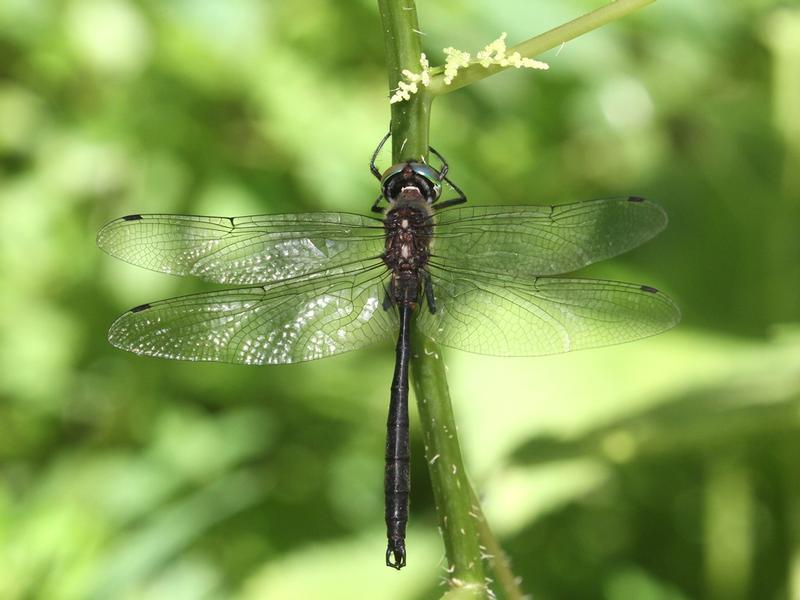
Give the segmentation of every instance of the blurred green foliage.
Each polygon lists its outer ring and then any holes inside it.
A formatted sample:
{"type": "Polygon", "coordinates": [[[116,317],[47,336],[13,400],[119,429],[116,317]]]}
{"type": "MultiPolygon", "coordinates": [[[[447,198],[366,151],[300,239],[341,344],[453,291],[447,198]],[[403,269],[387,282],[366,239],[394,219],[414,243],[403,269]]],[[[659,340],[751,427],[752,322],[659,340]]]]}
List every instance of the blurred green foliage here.
{"type": "MultiPolygon", "coordinates": [[[[409,567],[400,574],[383,567],[382,462],[385,413],[392,364],[390,346],[296,366],[260,368],[170,363],[122,354],[105,343],[105,330],[115,316],[131,306],[204,287],[120,264],[94,248],[94,232],[109,219],[133,212],[177,212],[226,215],[321,210],[367,211],[377,190],[365,163],[389,120],[380,23],[374,3],[154,0],[3,0],[0,4],[0,593],[1,598],[431,598],[439,594],[443,563],[420,441],[415,437],[409,567]]],[[[672,217],[667,231],[645,247],[590,272],[663,287],[681,304],[685,321],[671,333],[632,345],[541,359],[498,359],[447,352],[451,386],[467,460],[486,511],[527,588],[538,599],[601,598],[610,600],[800,598],[800,14],[796,4],[763,0],[737,2],[677,0],[656,5],[542,56],[551,71],[504,73],[435,102],[431,138],[474,203],[549,203],[633,193],[659,201],[672,217]]],[[[512,44],[600,5],[586,0],[530,3],[521,0],[418,2],[426,49],[436,63],[446,45],[474,51],[507,30],[512,44]]]]}

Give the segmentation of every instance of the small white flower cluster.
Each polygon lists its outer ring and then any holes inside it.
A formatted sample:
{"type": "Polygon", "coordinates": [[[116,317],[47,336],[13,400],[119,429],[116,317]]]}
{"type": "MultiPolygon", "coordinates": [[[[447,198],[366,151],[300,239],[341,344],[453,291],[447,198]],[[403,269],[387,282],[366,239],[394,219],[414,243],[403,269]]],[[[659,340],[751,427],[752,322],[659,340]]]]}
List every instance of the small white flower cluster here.
{"type": "Polygon", "coordinates": [[[419,83],[426,87],[430,84],[430,64],[424,52],[420,57],[421,73],[414,73],[407,69],[402,70],[402,74],[406,81],[400,81],[397,89],[390,99],[390,103],[394,103],[410,99],[411,95],[417,93],[419,83]]]}
{"type": "Polygon", "coordinates": [[[459,68],[464,68],[468,66],[471,58],[470,53],[450,47],[443,49],[443,51],[446,56],[444,70],[444,84],[449,85],[456,76],[459,68]]]}
{"type": "MultiPolygon", "coordinates": [[[[507,50],[505,40],[508,34],[504,32],[500,37],[483,48],[476,56],[475,62],[486,68],[492,65],[498,65],[504,67],[529,68],[545,70],[550,69],[548,64],[534,59],[522,57],[520,53],[516,51],[509,55],[505,54],[507,50]]],[[[424,86],[430,85],[430,65],[424,52],[420,57],[421,73],[414,73],[406,69],[401,72],[405,80],[398,83],[398,88],[390,99],[390,104],[406,100],[419,91],[418,83],[424,86]]],[[[448,46],[443,51],[446,56],[443,75],[445,85],[450,85],[457,75],[460,68],[467,68],[471,64],[471,54],[448,46]]]]}
{"type": "Polygon", "coordinates": [[[513,66],[517,68],[529,68],[545,70],[549,69],[549,64],[532,59],[522,57],[519,52],[514,52],[510,55],[506,55],[507,48],[505,42],[508,33],[503,32],[499,38],[488,45],[481,51],[477,53],[476,58],[481,65],[486,68],[493,64],[504,66],[513,66]]]}

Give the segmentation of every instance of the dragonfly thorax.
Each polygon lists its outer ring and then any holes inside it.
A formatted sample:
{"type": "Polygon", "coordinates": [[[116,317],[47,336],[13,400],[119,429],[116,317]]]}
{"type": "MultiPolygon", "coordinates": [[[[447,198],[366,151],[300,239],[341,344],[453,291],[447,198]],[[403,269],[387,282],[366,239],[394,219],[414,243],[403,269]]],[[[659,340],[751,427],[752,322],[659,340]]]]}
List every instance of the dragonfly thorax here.
{"type": "Polygon", "coordinates": [[[441,191],[441,185],[438,172],[427,164],[412,162],[407,162],[391,166],[383,175],[381,185],[382,192],[387,201],[393,204],[402,200],[424,202],[430,204],[439,198],[441,191]]]}
{"type": "Polygon", "coordinates": [[[410,306],[415,309],[418,299],[422,273],[429,261],[432,226],[430,220],[430,209],[428,204],[406,201],[401,197],[389,209],[384,220],[384,226],[386,239],[383,260],[392,275],[389,293],[392,304],[400,306],[410,306]]]}

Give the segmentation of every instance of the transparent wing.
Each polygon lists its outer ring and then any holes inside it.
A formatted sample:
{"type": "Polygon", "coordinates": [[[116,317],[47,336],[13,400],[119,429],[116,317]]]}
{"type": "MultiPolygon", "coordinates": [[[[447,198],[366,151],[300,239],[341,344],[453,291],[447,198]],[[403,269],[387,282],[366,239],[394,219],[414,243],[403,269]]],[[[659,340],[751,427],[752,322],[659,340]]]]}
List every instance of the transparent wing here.
{"type": "Polygon", "coordinates": [[[473,207],[445,210],[436,215],[436,226],[432,251],[435,260],[446,267],[467,268],[516,276],[530,277],[571,272],[592,263],[618,255],[641,244],[654,236],[667,225],[667,216],[660,207],[637,197],[598,200],[555,206],[519,206],[473,207]]]}
{"type": "Polygon", "coordinates": [[[98,232],[97,243],[107,253],[128,262],[151,270],[181,275],[192,275],[213,282],[243,285],[264,284],[313,273],[330,274],[360,269],[360,261],[378,256],[383,252],[384,237],[382,223],[378,220],[346,213],[309,213],[305,214],[267,215],[230,218],[182,215],[132,215],[110,222],[98,232]]]}
{"type": "Polygon", "coordinates": [[[116,347],[142,355],[182,360],[254,364],[278,364],[312,360],[360,348],[396,336],[398,321],[396,310],[383,310],[385,268],[381,266],[356,273],[255,287],[190,295],[136,307],[119,317],[109,330],[109,341],[116,347]]]}
{"type": "Polygon", "coordinates": [[[513,278],[468,271],[454,271],[431,267],[436,307],[435,315],[424,309],[417,314],[418,325],[425,334],[444,345],[475,353],[503,356],[536,356],[616,344],[655,335],[676,325],[680,318],[679,310],[667,296],[651,287],[610,281],[561,278],[536,278],[525,281],[513,278]]]}

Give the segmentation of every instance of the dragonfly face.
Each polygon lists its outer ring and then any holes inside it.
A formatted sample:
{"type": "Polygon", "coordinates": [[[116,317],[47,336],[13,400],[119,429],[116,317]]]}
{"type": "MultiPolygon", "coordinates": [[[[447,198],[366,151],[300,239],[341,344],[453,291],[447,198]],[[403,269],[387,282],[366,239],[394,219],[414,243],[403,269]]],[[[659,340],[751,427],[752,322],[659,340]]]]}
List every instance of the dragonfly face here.
{"type": "Polygon", "coordinates": [[[438,200],[442,192],[440,173],[430,166],[422,163],[408,162],[392,166],[382,175],[381,186],[383,195],[390,204],[400,201],[411,202],[424,202],[431,204],[438,200]]]}
{"type": "Polygon", "coordinates": [[[255,365],[292,363],[322,358],[394,339],[398,340],[387,427],[385,486],[387,537],[386,564],[399,569],[406,563],[405,536],[409,496],[408,375],[411,317],[420,333],[445,346],[476,353],[503,356],[535,356],[610,345],[644,338],[672,328],[681,315],[668,297],[651,286],[559,276],[633,249],[666,227],[666,215],[657,205],[632,196],[550,206],[456,206],[467,199],[447,177],[447,163],[433,150],[443,163],[439,170],[418,162],[402,162],[381,174],[372,162],[371,171],[381,182],[381,195],[372,207],[382,218],[335,212],[234,217],[175,215],[130,215],[108,223],[98,234],[98,246],[113,256],[148,269],[225,284],[228,288],[144,304],[122,314],[110,328],[108,338],[113,345],[140,355],[191,361],[212,361],[255,365]],[[459,197],[442,200],[443,183],[448,183],[459,197]],[[422,292],[428,310],[419,307],[422,292]]]}

